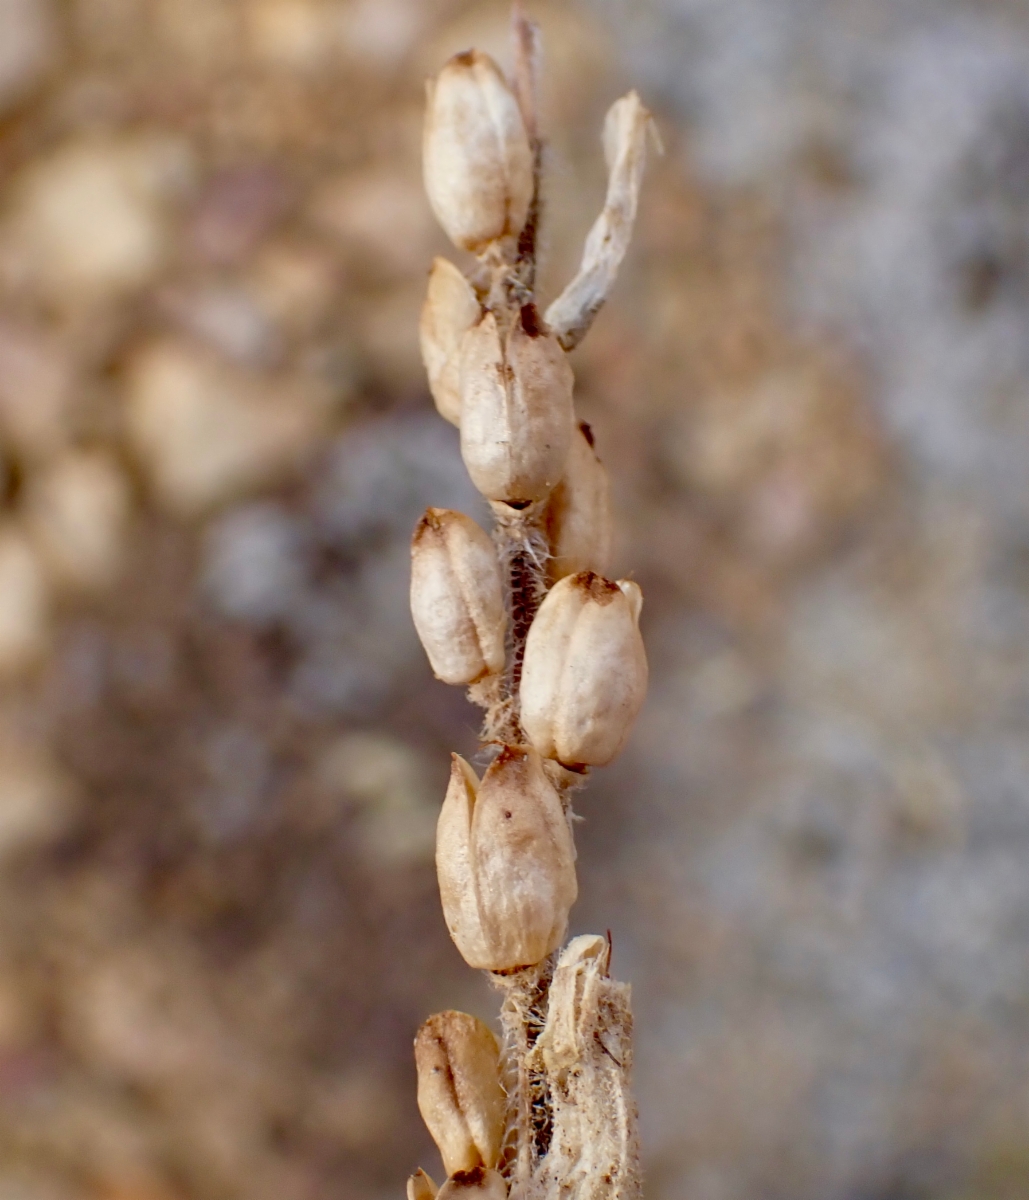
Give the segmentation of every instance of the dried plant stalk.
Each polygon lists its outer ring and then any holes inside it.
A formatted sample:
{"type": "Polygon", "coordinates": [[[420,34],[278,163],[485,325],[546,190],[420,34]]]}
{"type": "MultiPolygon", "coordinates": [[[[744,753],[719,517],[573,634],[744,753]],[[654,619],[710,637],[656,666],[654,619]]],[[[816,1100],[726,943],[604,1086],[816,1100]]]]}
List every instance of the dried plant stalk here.
{"type": "Polygon", "coordinates": [[[440,1190],[422,1170],[408,1180],[408,1200],[449,1200],[460,1193],[486,1200],[635,1200],[641,1192],[635,1105],[631,1094],[631,989],[609,978],[610,941],[587,934],[560,948],[577,891],[571,801],[592,766],[606,764],[622,749],[645,693],[647,668],[637,623],[643,596],[635,582],[604,579],[611,538],[607,479],[588,427],[576,423],[567,353],[584,336],[611,288],[632,233],[650,118],[634,92],[614,104],[605,124],[604,145],[610,176],[605,208],[588,236],[581,270],[541,319],[535,295],[541,152],[536,99],[540,33],[515,4],[515,68],[510,83],[490,57],[474,50],[453,57],[429,86],[425,139],[425,189],[450,239],[479,258],[474,281],[440,258],[433,267],[419,331],[431,389],[440,414],[460,428],[463,460],[495,515],[492,539],[461,514],[430,508],[412,540],[412,611],[437,677],[469,687],[469,697],[486,710],[481,740],[497,754],[482,779],[456,755],[437,834],[437,866],[445,919],[468,964],[485,969],[501,993],[502,1056],[494,1068],[488,1033],[472,1017],[450,1012],[429,1017],[416,1042],[421,1110],[450,1172],[440,1190]],[[496,1125],[495,1095],[505,1096],[502,1127],[496,1125]]]}

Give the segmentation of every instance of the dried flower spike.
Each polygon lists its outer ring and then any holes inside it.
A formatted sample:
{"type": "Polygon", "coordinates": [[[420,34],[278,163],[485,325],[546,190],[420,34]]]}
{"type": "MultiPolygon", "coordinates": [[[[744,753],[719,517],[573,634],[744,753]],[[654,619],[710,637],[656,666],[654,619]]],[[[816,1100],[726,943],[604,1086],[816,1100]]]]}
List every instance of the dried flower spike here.
{"type": "Polygon", "coordinates": [[[609,483],[607,473],[595,452],[589,426],[582,422],[573,436],[563,478],[549,498],[544,516],[544,524],[551,550],[551,558],[548,564],[548,577],[553,583],[568,575],[588,571],[603,575],[607,570],[611,554],[612,532],[609,483]]]}
{"type": "Polygon", "coordinates": [[[531,748],[506,746],[479,782],[469,764],[454,754],[451,778],[437,826],[436,865],[445,920],[458,949],[470,966],[493,971],[508,971],[540,962],[561,943],[577,892],[574,845],[559,796],[543,770],[541,760],[531,748]]]}
{"type": "Polygon", "coordinates": [[[643,595],[632,581],[611,582],[589,571],[561,579],[548,593],[534,619],[527,638],[521,684],[521,721],[532,743],[540,754],[568,766],[605,765],[621,751],[646,693],[647,663],[637,623],[643,595]]]}
{"type": "Polygon", "coordinates": [[[412,538],[411,605],[413,621],[437,678],[452,684],[469,684],[489,673],[504,669],[506,621],[499,568],[490,538],[470,517],[452,510],[429,508],[419,523],[412,538]]]}
{"type": "Polygon", "coordinates": [[[460,270],[446,259],[437,256],[429,277],[427,296],[422,309],[419,332],[422,357],[428,377],[430,390],[438,411],[451,424],[460,425],[461,400],[460,389],[460,346],[462,337],[480,318],[480,304],[471,285],[460,270]]]}
{"type": "Polygon", "coordinates": [[[423,143],[423,166],[426,191],[436,217],[452,241],[463,249],[479,253],[490,243],[507,236],[517,237],[525,222],[534,188],[533,155],[517,101],[495,61],[483,52],[472,50],[453,56],[427,88],[428,103],[423,143]]]}
{"type": "Polygon", "coordinates": [[[533,306],[524,306],[504,336],[493,313],[489,313],[463,337],[461,356],[461,451],[468,472],[479,491],[490,500],[514,503],[543,499],[562,478],[574,430],[573,375],[565,354],[554,338],[542,329],[533,306]]]}
{"type": "Polygon", "coordinates": [[[418,1078],[418,1105],[422,1116],[439,1149],[448,1175],[481,1166],[492,1168],[498,1165],[505,1122],[505,1098],[499,1076],[499,1046],[492,1032],[477,1018],[461,1012],[447,1011],[431,1016],[420,1028],[415,1040],[415,1055],[418,1078]]]}

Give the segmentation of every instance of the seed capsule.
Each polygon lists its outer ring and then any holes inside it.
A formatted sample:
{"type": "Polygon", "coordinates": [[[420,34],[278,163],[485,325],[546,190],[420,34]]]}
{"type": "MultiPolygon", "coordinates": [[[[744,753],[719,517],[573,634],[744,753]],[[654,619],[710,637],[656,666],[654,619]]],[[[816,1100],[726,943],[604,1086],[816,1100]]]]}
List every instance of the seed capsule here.
{"type": "Polygon", "coordinates": [[[612,530],[608,476],[594,449],[589,426],[582,422],[574,433],[562,480],[550,495],[544,519],[552,554],[547,568],[552,582],[568,575],[586,571],[602,574],[606,571],[611,554],[612,530]]]}
{"type": "Polygon", "coordinates": [[[434,1014],[420,1028],[415,1040],[415,1055],[418,1078],[418,1105],[423,1119],[438,1147],[448,1174],[481,1166],[495,1167],[499,1160],[505,1120],[505,1097],[499,1078],[499,1045],[489,1028],[473,1016],[455,1010],[434,1014]]]}
{"type": "Polygon", "coordinates": [[[421,314],[419,333],[422,357],[428,376],[430,390],[439,413],[454,425],[460,425],[461,400],[460,393],[460,343],[464,333],[476,323],[480,316],[480,305],[473,289],[461,271],[446,259],[437,256],[429,277],[428,292],[421,314]]]}
{"type": "Polygon", "coordinates": [[[407,1200],[435,1200],[439,1189],[433,1180],[423,1169],[419,1168],[416,1172],[409,1177],[407,1183],[407,1200]]]}
{"type": "Polygon", "coordinates": [[[523,307],[519,318],[503,339],[493,313],[489,313],[463,337],[460,362],[461,411],[461,453],[469,473],[478,490],[490,500],[517,503],[543,499],[561,480],[574,431],[573,376],[565,355],[555,339],[541,329],[533,306],[523,307]]]}
{"type": "Polygon", "coordinates": [[[458,949],[470,966],[495,971],[504,971],[538,963],[560,944],[566,928],[568,913],[577,896],[574,845],[559,796],[545,775],[539,755],[529,748],[507,746],[489,768],[480,783],[470,765],[454,754],[451,778],[437,826],[436,864],[445,921],[458,949]]]}
{"type": "Polygon", "coordinates": [[[498,1171],[478,1168],[468,1171],[459,1171],[450,1176],[439,1191],[437,1200],[505,1200],[508,1194],[507,1185],[498,1171]]]}
{"type": "Polygon", "coordinates": [[[457,511],[429,508],[417,526],[412,541],[411,608],[414,623],[436,677],[451,684],[467,684],[504,668],[506,619],[502,595],[500,572],[491,539],[472,519],[457,511]]]}
{"type": "Polygon", "coordinates": [[[481,252],[490,241],[519,234],[525,222],[533,192],[533,155],[518,103],[497,64],[489,56],[475,49],[452,56],[435,80],[427,84],[427,110],[423,141],[424,182],[430,203],[442,227],[456,245],[472,252],[481,252]]]}
{"type": "Polygon", "coordinates": [[[622,580],[616,584],[588,571],[561,579],[546,596],[533,621],[526,642],[521,685],[521,720],[535,750],[568,766],[605,765],[621,751],[646,693],[647,663],[637,623],[643,596],[635,582],[622,580]]]}

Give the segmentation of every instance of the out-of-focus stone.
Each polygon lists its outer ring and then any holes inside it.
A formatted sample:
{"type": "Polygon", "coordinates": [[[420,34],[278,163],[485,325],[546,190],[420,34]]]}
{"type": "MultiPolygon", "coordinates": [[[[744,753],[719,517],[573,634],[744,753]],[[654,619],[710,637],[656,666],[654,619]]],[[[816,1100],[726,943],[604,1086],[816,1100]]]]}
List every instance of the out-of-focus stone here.
{"type": "Polygon", "coordinates": [[[44,562],[60,585],[90,589],[102,587],[112,582],[120,567],[130,502],[128,483],[123,473],[110,456],[102,452],[73,452],[65,455],[30,479],[26,501],[29,530],[44,562]]]}
{"type": "Polygon", "coordinates": [[[194,250],[202,259],[215,264],[236,263],[250,253],[283,215],[290,203],[293,192],[287,178],[270,164],[257,163],[228,169],[215,175],[207,184],[199,200],[188,229],[188,240],[194,250]]]}
{"type": "Polygon", "coordinates": [[[10,676],[33,664],[45,649],[48,632],[48,594],[42,565],[22,529],[11,521],[0,526],[0,676],[10,676]]]}
{"type": "Polygon", "coordinates": [[[391,277],[423,276],[433,248],[440,243],[418,173],[402,171],[393,166],[376,166],[361,171],[345,173],[322,184],[311,198],[309,213],[315,224],[340,239],[345,251],[370,272],[391,277]]]}
{"type": "Polygon", "coordinates": [[[9,446],[26,458],[32,460],[51,454],[62,445],[67,435],[67,413],[74,383],[74,371],[65,349],[58,340],[29,325],[0,317],[0,427],[9,446]]]}
{"type": "Polygon", "coordinates": [[[293,378],[271,382],[228,365],[181,341],[160,341],[143,348],[131,362],[127,383],[127,421],[131,439],[147,468],[162,504],[179,515],[194,515],[215,504],[280,477],[294,467],[325,425],[325,395],[309,381],[293,378]]]}
{"type": "Polygon", "coordinates": [[[249,47],[258,60],[276,67],[303,73],[324,67],[338,54],[342,32],[338,5],[319,0],[260,0],[249,8],[247,27],[249,47]]]}
{"type": "Polygon", "coordinates": [[[353,732],[332,743],[316,766],[316,777],[324,795],[337,797],[356,807],[362,849],[371,862],[397,867],[423,861],[431,861],[434,849],[437,805],[424,784],[429,773],[420,754],[401,740],[388,735],[353,732]]]}
{"type": "Polygon", "coordinates": [[[0,858],[44,843],[61,832],[71,812],[74,794],[73,785],[44,751],[12,743],[0,743],[0,858]]]}
{"type": "Polygon", "coordinates": [[[7,271],[60,304],[123,293],[147,283],[164,264],[171,247],[167,208],[170,201],[188,189],[192,176],[192,154],[185,143],[173,137],[154,136],[129,140],[85,139],[72,142],[47,157],[30,165],[14,184],[13,208],[3,235],[7,271]]]}
{"type": "Polygon", "coordinates": [[[268,245],[258,256],[250,277],[251,289],[263,312],[280,326],[291,331],[305,332],[325,313],[332,301],[338,286],[336,266],[321,247],[280,242],[268,245]]]}
{"type": "Polygon", "coordinates": [[[59,35],[55,11],[49,0],[0,0],[0,113],[18,102],[49,73],[54,66],[59,53],[59,35]]]}
{"type": "Polygon", "coordinates": [[[161,297],[162,307],[182,330],[204,341],[217,352],[246,366],[265,367],[282,357],[282,337],[262,308],[246,288],[230,285],[210,285],[189,290],[176,288],[167,290],[161,297]]]}

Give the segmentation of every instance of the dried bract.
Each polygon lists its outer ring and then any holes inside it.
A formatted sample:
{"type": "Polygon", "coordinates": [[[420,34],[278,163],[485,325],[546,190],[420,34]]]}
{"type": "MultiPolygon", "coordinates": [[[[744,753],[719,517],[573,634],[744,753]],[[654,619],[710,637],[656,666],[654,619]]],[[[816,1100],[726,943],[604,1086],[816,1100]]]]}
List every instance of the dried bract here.
{"type": "Polygon", "coordinates": [[[478,1166],[495,1167],[499,1160],[505,1120],[505,1097],[499,1078],[499,1046],[492,1032],[477,1018],[461,1012],[448,1011],[432,1015],[420,1028],[415,1040],[415,1056],[418,1075],[418,1105],[422,1116],[440,1151],[447,1173],[470,1170],[478,1166]]]}
{"type": "Polygon", "coordinates": [[[542,499],[557,485],[564,471],[574,429],[572,370],[556,340],[540,328],[534,308],[524,308],[503,339],[495,316],[490,312],[464,336],[461,354],[461,451],[468,472],[479,491],[490,500],[518,503],[542,499]]]}
{"type": "Polygon", "coordinates": [[[438,1200],[505,1200],[508,1193],[507,1186],[503,1178],[497,1171],[480,1168],[476,1168],[469,1171],[457,1171],[444,1184],[438,1194],[438,1200]]]}
{"type": "Polygon", "coordinates": [[[605,157],[609,172],[608,188],[604,208],[588,234],[579,271],[557,299],[547,308],[546,320],[565,349],[571,349],[582,340],[611,290],[632,234],[644,166],[647,134],[653,128],[652,117],[633,90],[613,105],[606,116],[603,138],[605,157]]]}
{"type": "Polygon", "coordinates": [[[407,1200],[435,1200],[439,1189],[433,1180],[423,1169],[419,1168],[407,1180],[407,1200]]]}
{"type": "Polygon", "coordinates": [[[577,891],[574,844],[559,796],[543,770],[539,756],[527,747],[505,747],[479,783],[469,764],[455,754],[451,778],[437,826],[436,865],[445,920],[458,949],[470,966],[500,972],[538,963],[560,944],[577,891]]]}
{"type": "Polygon", "coordinates": [[[411,607],[413,620],[436,677],[451,684],[469,684],[487,674],[501,671],[504,665],[506,623],[500,573],[492,543],[486,533],[468,516],[452,510],[429,508],[419,523],[412,540],[411,607]]]}
{"type": "Polygon", "coordinates": [[[609,564],[613,532],[610,505],[610,488],[606,470],[596,455],[588,425],[581,424],[573,437],[563,477],[549,498],[544,516],[544,524],[551,550],[548,574],[552,582],[568,575],[588,571],[604,574],[609,564]]]}
{"type": "Polygon", "coordinates": [[[611,582],[589,571],[561,579],[546,596],[532,623],[526,643],[521,684],[521,722],[538,753],[569,766],[607,764],[621,751],[645,696],[648,666],[637,622],[643,598],[638,585],[630,581],[611,582]]]}
{"type": "Polygon", "coordinates": [[[480,319],[480,305],[472,287],[461,271],[446,259],[437,256],[429,277],[428,292],[422,309],[419,332],[422,358],[427,372],[430,390],[438,411],[450,424],[459,425],[461,408],[460,383],[460,345],[463,334],[480,319]]]}
{"type": "Polygon", "coordinates": [[[442,227],[457,246],[476,253],[503,236],[517,236],[525,222],[533,192],[533,156],[519,106],[499,67],[489,56],[475,49],[451,57],[437,78],[427,84],[428,101],[423,144],[424,181],[430,204],[442,227]]]}

